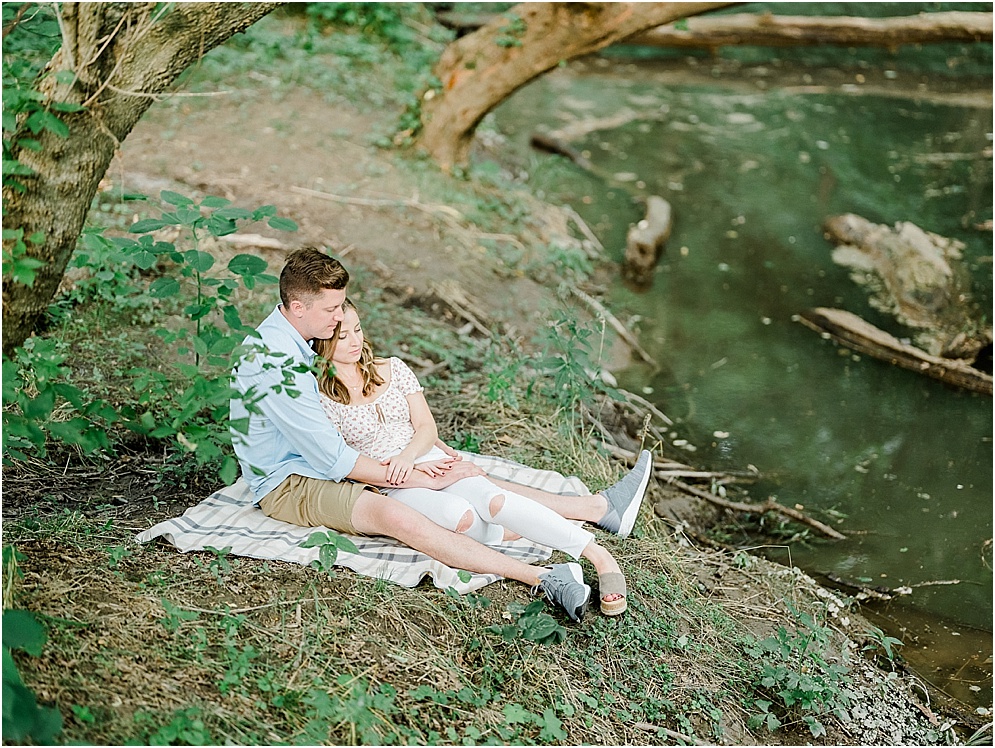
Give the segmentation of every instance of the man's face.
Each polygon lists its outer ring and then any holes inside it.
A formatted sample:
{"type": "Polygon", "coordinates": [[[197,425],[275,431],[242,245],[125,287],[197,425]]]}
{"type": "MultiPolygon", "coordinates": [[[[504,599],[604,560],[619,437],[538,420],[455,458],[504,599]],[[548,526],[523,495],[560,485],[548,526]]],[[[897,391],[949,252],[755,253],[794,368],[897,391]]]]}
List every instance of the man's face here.
{"type": "Polygon", "coordinates": [[[333,337],[336,325],[344,318],[343,306],[347,293],[345,289],[337,290],[325,289],[310,305],[306,305],[302,302],[297,300],[291,302],[289,310],[292,323],[305,339],[327,339],[333,337]]]}

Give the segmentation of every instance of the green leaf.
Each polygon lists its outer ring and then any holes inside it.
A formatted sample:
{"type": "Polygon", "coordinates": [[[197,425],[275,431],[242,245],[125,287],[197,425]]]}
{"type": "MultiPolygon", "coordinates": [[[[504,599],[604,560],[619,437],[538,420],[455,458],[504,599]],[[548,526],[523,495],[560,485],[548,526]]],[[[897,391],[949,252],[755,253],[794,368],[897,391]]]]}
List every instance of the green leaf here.
{"type": "Polygon", "coordinates": [[[162,190],[160,193],[160,199],[169,204],[175,206],[187,206],[193,204],[193,200],[186,196],[179,193],[167,190],[162,190]]]}
{"type": "Polygon", "coordinates": [[[252,220],[260,220],[265,217],[275,216],[277,213],[277,207],[274,205],[267,205],[257,208],[252,214],[252,220]]]}
{"type": "Polygon", "coordinates": [[[130,233],[146,233],[160,229],[169,224],[161,219],[151,219],[140,220],[133,224],[128,229],[130,233]]]}
{"type": "Polygon", "coordinates": [[[204,273],[213,267],[215,261],[213,255],[204,251],[196,250],[190,250],[184,253],[184,259],[187,265],[191,267],[198,272],[204,273]]]}
{"type": "Polygon", "coordinates": [[[231,201],[217,196],[209,195],[204,197],[200,204],[204,207],[211,208],[220,208],[231,204],[231,201]]]}
{"type": "Polygon", "coordinates": [[[305,541],[300,544],[300,547],[305,548],[317,547],[328,543],[330,540],[329,533],[321,531],[316,531],[310,535],[305,541]]]}
{"type": "Polygon", "coordinates": [[[47,639],[47,634],[44,627],[30,611],[17,609],[3,610],[2,623],[2,635],[3,647],[11,649],[20,649],[36,657],[41,655],[42,649],[47,639]]]}
{"type": "Polygon", "coordinates": [[[237,255],[230,260],[228,264],[228,270],[235,274],[242,276],[257,275],[267,269],[268,263],[258,256],[243,253],[237,255]]]}
{"type": "Polygon", "coordinates": [[[237,226],[233,220],[227,219],[214,214],[206,221],[206,227],[211,234],[216,237],[224,236],[233,233],[237,230],[237,226]]]}
{"type": "Polygon", "coordinates": [[[180,292],[180,284],[178,279],[165,277],[157,279],[150,285],[149,294],[154,298],[165,298],[174,296],[180,292]]]}
{"type": "Polygon", "coordinates": [[[230,220],[242,220],[252,218],[252,213],[246,209],[235,206],[226,206],[215,211],[213,215],[219,218],[230,220]]]}
{"type": "Polygon", "coordinates": [[[284,217],[274,216],[268,220],[268,224],[271,228],[282,231],[293,232],[298,231],[298,225],[293,220],[284,217]]]}

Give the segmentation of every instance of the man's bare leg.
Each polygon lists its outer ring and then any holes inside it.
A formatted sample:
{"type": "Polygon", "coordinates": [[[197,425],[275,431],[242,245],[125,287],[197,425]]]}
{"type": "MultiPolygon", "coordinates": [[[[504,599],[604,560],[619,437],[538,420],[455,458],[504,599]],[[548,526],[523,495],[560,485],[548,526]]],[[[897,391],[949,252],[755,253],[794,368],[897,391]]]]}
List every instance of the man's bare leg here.
{"type": "Polygon", "coordinates": [[[547,571],[540,567],[534,567],[483,545],[461,534],[446,530],[416,511],[389,497],[365,490],[353,509],[352,522],[357,531],[364,534],[389,536],[453,568],[480,573],[492,573],[521,582],[532,587],[541,584],[538,574],[547,571]]]}

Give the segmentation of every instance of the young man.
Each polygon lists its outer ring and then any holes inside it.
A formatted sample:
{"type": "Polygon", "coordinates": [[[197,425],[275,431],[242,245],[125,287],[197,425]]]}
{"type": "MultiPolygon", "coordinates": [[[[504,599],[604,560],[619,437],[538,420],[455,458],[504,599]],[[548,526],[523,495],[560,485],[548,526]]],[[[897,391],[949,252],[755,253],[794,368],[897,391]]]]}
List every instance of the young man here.
{"type": "MultiPolygon", "coordinates": [[[[349,534],[386,535],[455,568],[480,573],[494,573],[543,590],[549,598],[563,607],[572,619],[579,620],[587,609],[591,588],[583,582],[579,564],[554,564],[551,569],[536,568],[494,550],[459,533],[445,530],[414,510],[378,492],[373,486],[388,486],[387,467],[349,448],[322,410],[316,379],[310,370],[315,355],[308,341],[333,336],[343,313],[349,274],[337,260],[311,248],[291,252],[280,276],[280,304],[245,342],[254,349],[242,357],[234,372],[235,387],[242,395],[231,400],[232,439],[242,472],[264,513],[274,518],[304,526],[326,526],[349,534]]],[[[467,476],[483,474],[474,464],[460,460],[443,476],[432,477],[415,470],[403,487],[441,489],[467,476]]],[[[605,502],[607,516],[634,516],[646,484],[647,475],[638,478],[635,492],[615,490],[622,498],[605,502]]]]}

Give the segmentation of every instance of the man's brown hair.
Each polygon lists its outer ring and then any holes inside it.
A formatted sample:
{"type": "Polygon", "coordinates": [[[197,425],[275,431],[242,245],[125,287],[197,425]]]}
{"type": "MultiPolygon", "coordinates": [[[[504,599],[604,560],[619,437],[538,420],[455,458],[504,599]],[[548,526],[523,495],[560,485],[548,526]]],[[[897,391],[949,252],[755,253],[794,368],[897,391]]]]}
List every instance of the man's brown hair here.
{"type": "Polygon", "coordinates": [[[297,249],[289,254],[280,276],[279,285],[281,301],[286,308],[291,302],[297,300],[308,306],[326,289],[343,290],[349,282],[349,273],[338,260],[313,247],[297,249]]]}

